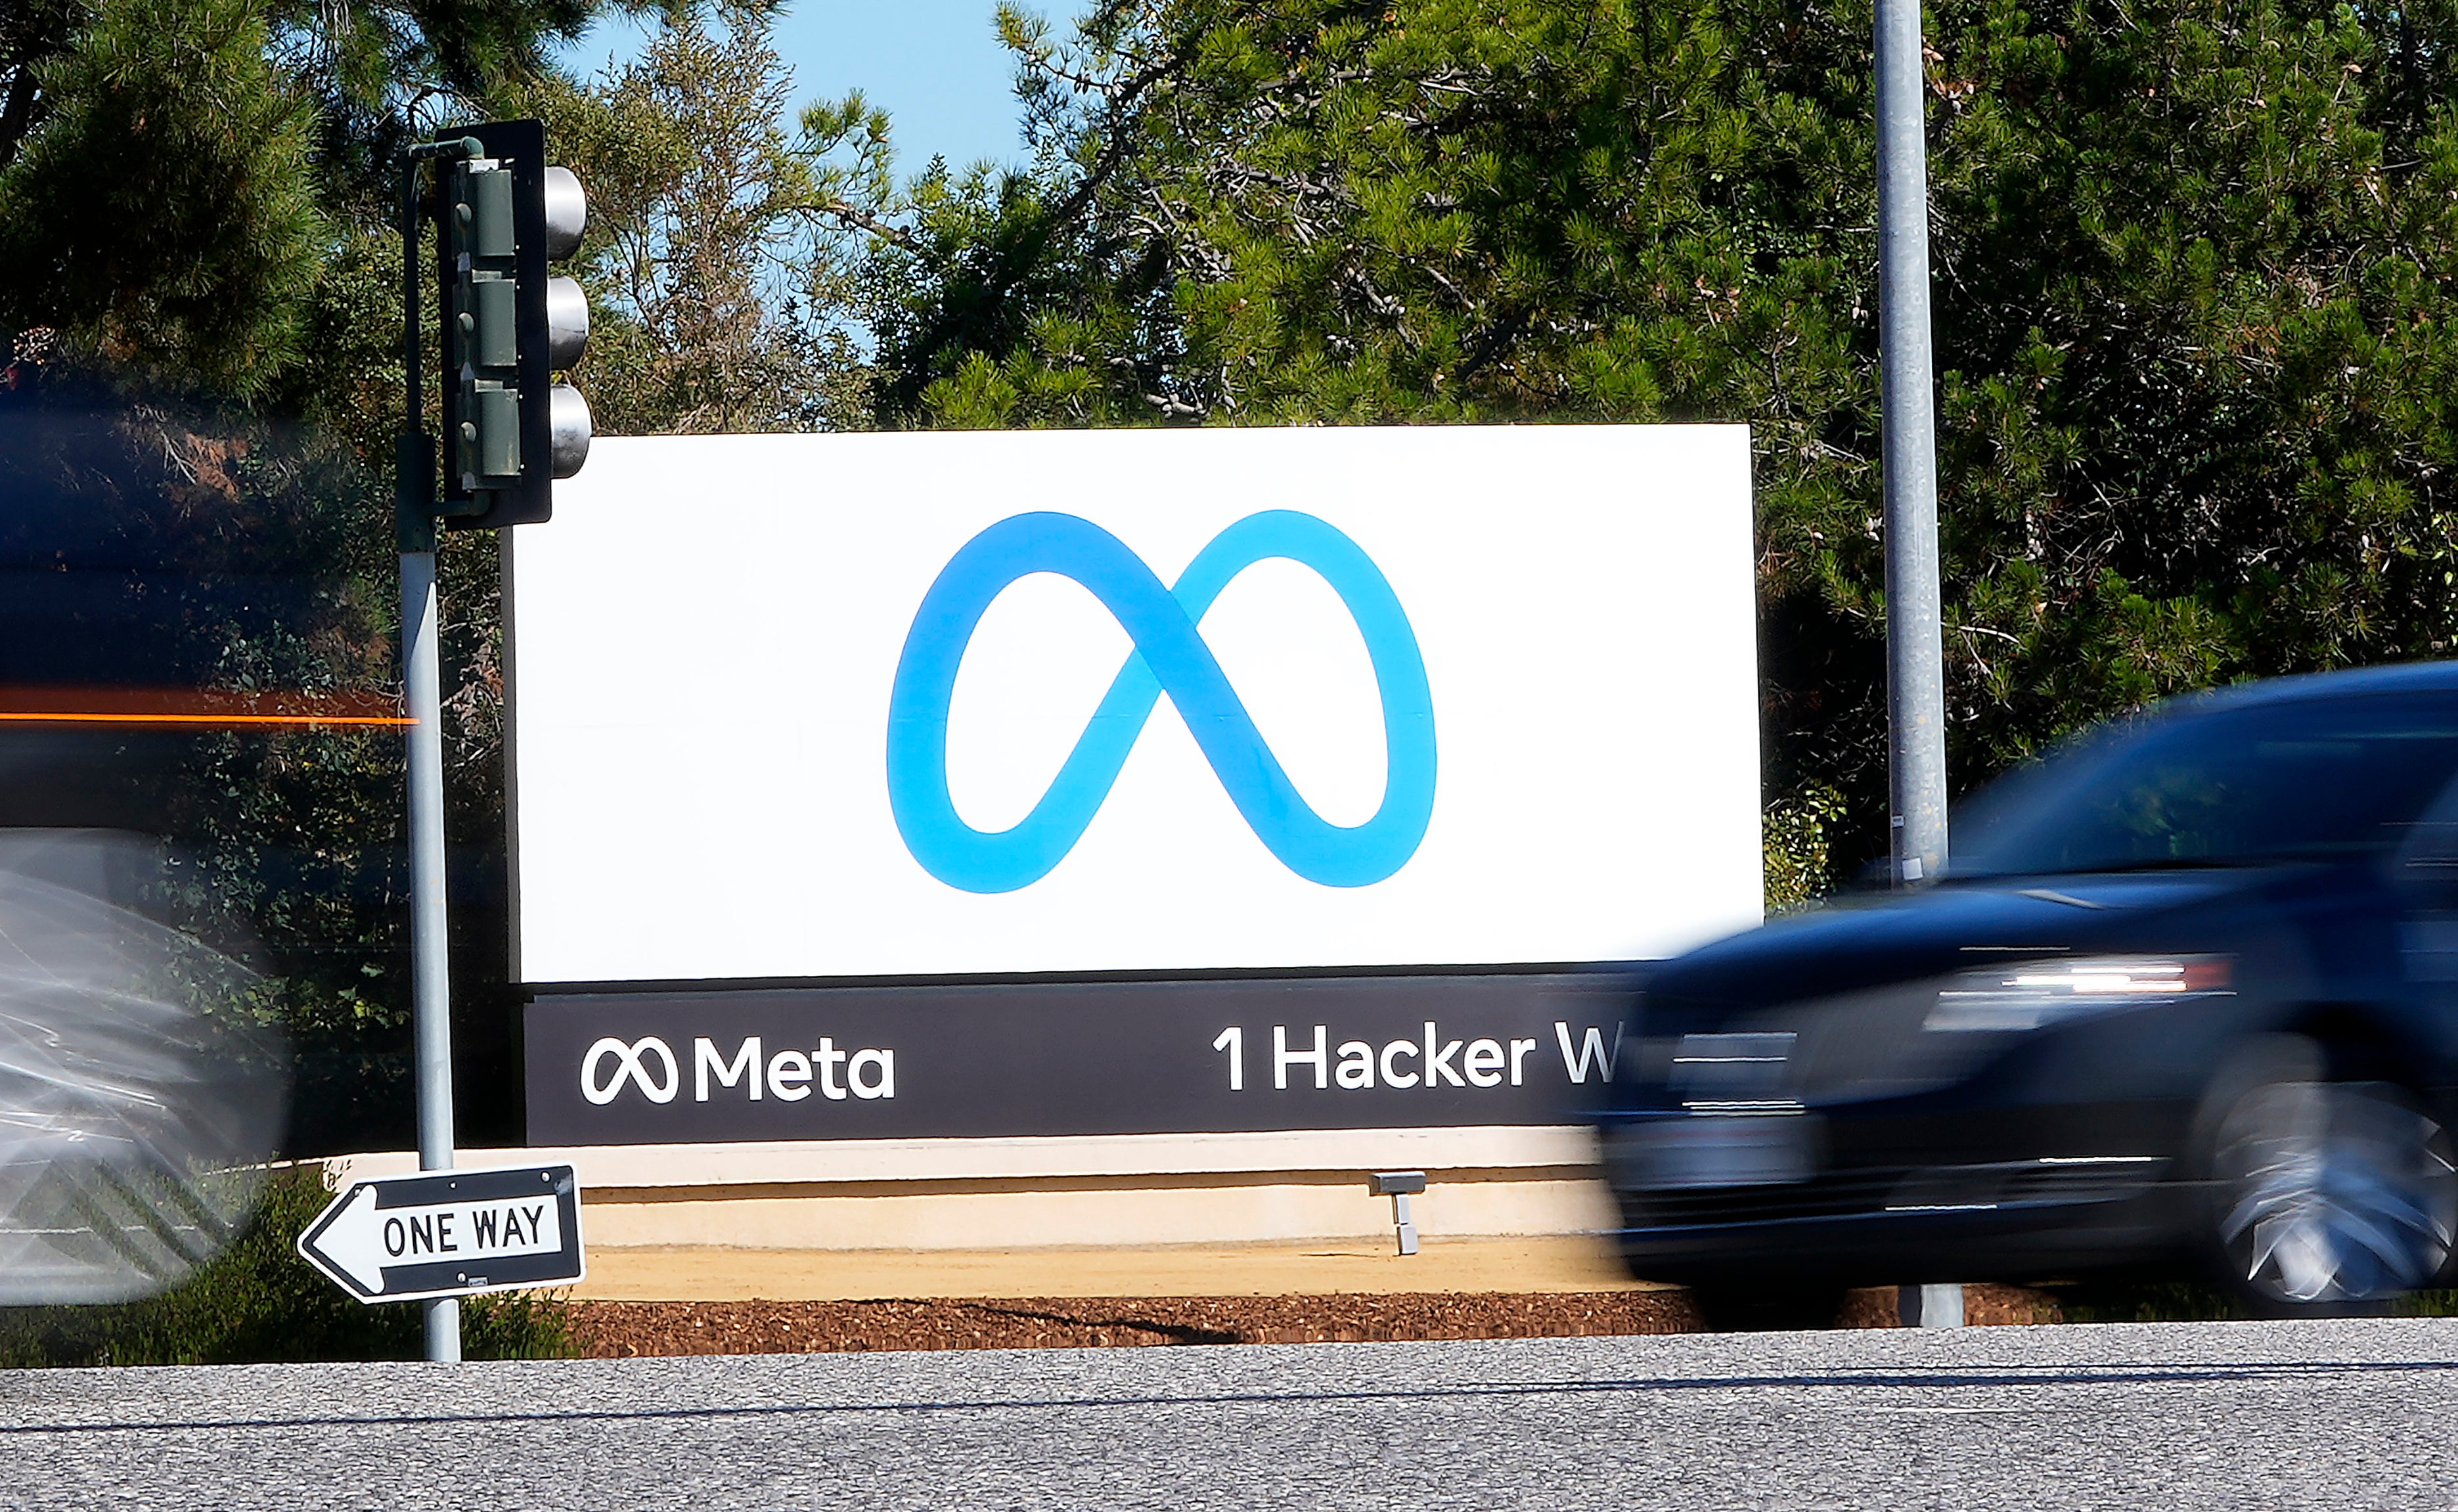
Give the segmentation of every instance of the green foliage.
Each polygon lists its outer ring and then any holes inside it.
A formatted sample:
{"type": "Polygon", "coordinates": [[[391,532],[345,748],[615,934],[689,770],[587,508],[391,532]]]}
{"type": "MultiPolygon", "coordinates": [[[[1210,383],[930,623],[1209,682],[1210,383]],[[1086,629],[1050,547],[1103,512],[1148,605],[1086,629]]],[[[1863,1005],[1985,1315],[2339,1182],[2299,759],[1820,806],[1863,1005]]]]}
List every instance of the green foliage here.
{"type": "MultiPolygon", "coordinates": [[[[423,1347],[422,1314],[414,1304],[362,1305],[297,1257],[294,1241],[333,1195],[317,1166],[278,1170],[266,1183],[254,1224],[237,1242],[180,1287],[149,1299],[105,1306],[0,1310],[0,1367],[194,1364],[420,1358],[423,1347]]],[[[466,1300],[464,1344],[469,1358],[545,1358],[574,1354],[566,1309],[555,1295],[508,1292],[466,1300]]]]}
{"type": "Polygon", "coordinates": [[[1764,906],[1770,915],[1800,909],[1833,889],[1832,832],[1846,813],[1844,795],[1829,784],[1813,784],[1794,796],[1766,805],[1761,816],[1764,906]]]}
{"type": "Polygon", "coordinates": [[[808,282],[826,263],[815,245],[833,226],[820,212],[823,190],[812,160],[788,140],[782,118],[792,78],[772,46],[768,17],[754,9],[720,4],[712,15],[682,14],[658,30],[636,61],[586,87],[555,77],[540,81],[521,103],[544,118],[559,157],[582,176],[590,196],[590,226],[574,270],[592,295],[592,331],[585,381],[598,431],[613,435],[810,430],[860,417],[864,368],[843,319],[844,290],[808,282]]]}
{"type": "Polygon", "coordinates": [[[2241,1302],[2208,1285],[2187,1281],[2136,1281],[2114,1279],[2046,1288],[2056,1299],[2063,1320],[2070,1323],[2186,1322],[2240,1319],[2250,1315],[2241,1302]]]}
{"type": "MultiPolygon", "coordinates": [[[[0,13],[0,330],[56,330],[62,358],[144,391],[217,395],[314,414],[364,398],[365,363],[390,364],[382,343],[366,343],[329,317],[390,302],[363,241],[395,218],[399,148],[424,129],[469,117],[549,70],[552,40],[578,37],[604,0],[503,0],[477,8],[393,0],[337,7],[304,0],[28,0],[0,13]]],[[[652,0],[615,0],[625,10],[659,10],[652,0]]]]}
{"type": "Polygon", "coordinates": [[[114,361],[152,372],[177,365],[216,390],[254,398],[298,357],[324,224],[310,185],[313,122],[307,100],[267,60],[268,30],[249,0],[100,0],[73,48],[43,64],[38,79],[54,117],[0,180],[0,310],[10,331],[46,323],[86,333],[114,361]]]}

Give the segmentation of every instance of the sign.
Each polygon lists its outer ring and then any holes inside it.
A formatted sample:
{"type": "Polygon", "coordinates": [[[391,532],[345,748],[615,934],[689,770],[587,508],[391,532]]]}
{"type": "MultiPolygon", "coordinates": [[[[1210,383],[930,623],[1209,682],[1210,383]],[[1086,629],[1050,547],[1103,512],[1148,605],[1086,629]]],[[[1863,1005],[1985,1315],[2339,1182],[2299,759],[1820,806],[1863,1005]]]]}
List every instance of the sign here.
{"type": "Polygon", "coordinates": [[[545,995],[527,1010],[525,1053],[531,1142],[543,1146],[926,1137],[993,1137],[1565,1124],[1602,1097],[1621,1057],[1628,982],[1617,974],[1557,972],[1159,983],[1041,984],[545,995]]]}
{"type": "MultiPolygon", "coordinates": [[[[1759,920],[1760,867],[1754,566],[1747,435],[1743,427],[1530,426],[611,438],[564,493],[554,528],[505,541],[517,977],[533,987],[1552,965],[1660,958],[1759,920]]],[[[896,1048],[878,1028],[850,1041],[817,1021],[791,1047],[896,1048]]]]}
{"type": "Polygon", "coordinates": [[[333,1200],[296,1241],[299,1254],[363,1302],[375,1303],[574,1283],[585,1277],[574,1168],[560,1166],[440,1171],[355,1182],[333,1200]]]}

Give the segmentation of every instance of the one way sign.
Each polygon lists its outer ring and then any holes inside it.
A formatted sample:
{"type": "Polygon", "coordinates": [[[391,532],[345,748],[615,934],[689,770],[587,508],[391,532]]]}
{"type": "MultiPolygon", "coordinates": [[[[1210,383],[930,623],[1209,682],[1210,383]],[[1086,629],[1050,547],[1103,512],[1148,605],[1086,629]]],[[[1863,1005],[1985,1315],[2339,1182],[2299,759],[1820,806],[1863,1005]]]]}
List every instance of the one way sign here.
{"type": "Polygon", "coordinates": [[[375,1303],[574,1283],[585,1276],[574,1168],[560,1166],[439,1171],[357,1182],[339,1194],[297,1240],[298,1253],[365,1303],[375,1303]]]}

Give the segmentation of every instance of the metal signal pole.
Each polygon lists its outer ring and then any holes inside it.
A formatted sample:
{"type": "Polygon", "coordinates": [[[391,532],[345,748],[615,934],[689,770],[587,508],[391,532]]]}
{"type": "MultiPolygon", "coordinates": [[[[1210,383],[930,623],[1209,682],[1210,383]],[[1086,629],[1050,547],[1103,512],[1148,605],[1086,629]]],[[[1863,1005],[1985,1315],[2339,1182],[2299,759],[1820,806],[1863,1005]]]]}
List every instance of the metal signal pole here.
{"type": "MultiPolygon", "coordinates": [[[[1924,61],[1920,0],[1876,0],[1875,37],[1884,501],[1887,636],[1891,860],[1897,886],[1935,878],[1948,858],[1947,801],[1927,199],[1924,61]]],[[[1904,1322],[1923,1326],[1960,1326],[1964,1317],[1960,1285],[1901,1288],[1904,1322]]]]}
{"type": "MultiPolygon", "coordinates": [[[[415,1071],[420,1165],[424,1170],[450,1170],[455,1164],[438,631],[437,530],[434,516],[434,441],[423,431],[422,320],[419,259],[419,188],[422,159],[473,154],[478,144],[465,139],[413,147],[405,165],[401,227],[404,245],[404,352],[406,409],[397,451],[397,504],[407,753],[408,820],[415,1071]]],[[[426,1358],[450,1363],[461,1358],[460,1310],[456,1296],[426,1301],[426,1358]]]]}

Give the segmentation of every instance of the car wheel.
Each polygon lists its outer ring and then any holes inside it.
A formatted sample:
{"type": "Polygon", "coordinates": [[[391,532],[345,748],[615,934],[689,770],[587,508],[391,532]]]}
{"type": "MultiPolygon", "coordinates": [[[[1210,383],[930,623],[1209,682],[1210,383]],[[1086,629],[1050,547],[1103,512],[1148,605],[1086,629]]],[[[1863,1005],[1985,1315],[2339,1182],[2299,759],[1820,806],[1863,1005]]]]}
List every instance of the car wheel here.
{"type": "MultiPolygon", "coordinates": [[[[2258,1311],[2272,1315],[2328,1315],[2384,1310],[2400,1295],[2433,1282],[2448,1260],[2458,1222],[2458,1176],[2448,1132],[2405,1091],[2388,1084],[2332,1081],[2305,1074],[2259,1078],[2231,1099],[2217,1121],[2210,1156],[2215,1238],[2227,1279],[2258,1311]]],[[[2318,1055],[2296,1070],[2319,1072],[2318,1055]]]]}

